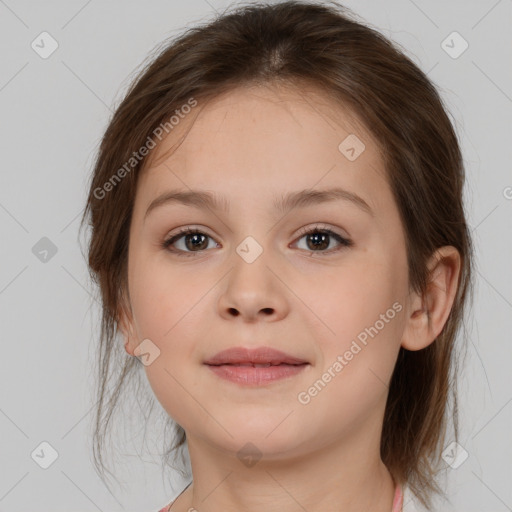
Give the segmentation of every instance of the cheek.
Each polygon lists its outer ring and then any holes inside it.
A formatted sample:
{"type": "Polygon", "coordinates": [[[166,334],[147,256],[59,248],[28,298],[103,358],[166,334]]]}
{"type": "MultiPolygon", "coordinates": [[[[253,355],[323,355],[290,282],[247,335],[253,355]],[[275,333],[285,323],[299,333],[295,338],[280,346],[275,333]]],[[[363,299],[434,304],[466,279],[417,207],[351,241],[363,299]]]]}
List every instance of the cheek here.
{"type": "Polygon", "coordinates": [[[401,307],[395,303],[395,307],[383,308],[383,317],[378,316],[370,322],[366,322],[365,318],[374,316],[352,310],[353,316],[348,310],[339,315],[337,323],[332,323],[338,334],[334,342],[334,336],[326,336],[323,340],[318,340],[322,350],[321,361],[296,398],[302,413],[310,417],[324,417],[329,432],[319,432],[319,435],[336,436],[342,430],[347,432],[358,429],[370,416],[379,414],[385,404],[391,378],[399,348],[399,335],[403,312],[397,311],[401,307]]]}
{"type": "Polygon", "coordinates": [[[328,344],[342,349],[344,343],[356,336],[367,327],[373,325],[400,297],[396,283],[399,279],[394,268],[381,260],[366,255],[347,262],[347,266],[325,269],[321,272],[317,270],[314,275],[299,276],[294,280],[293,291],[301,300],[297,302],[299,308],[318,328],[317,334],[328,344]]]}
{"type": "Polygon", "coordinates": [[[212,277],[210,285],[206,276],[200,279],[168,264],[153,263],[152,265],[139,265],[134,259],[132,268],[133,278],[130,283],[130,295],[137,326],[139,341],[149,339],[156,355],[150,364],[144,367],[148,381],[157,399],[170,416],[183,426],[190,415],[195,402],[190,399],[190,395],[200,395],[201,391],[198,387],[195,365],[200,365],[200,353],[197,347],[206,340],[202,335],[209,331],[205,326],[208,316],[204,308],[212,307],[205,299],[205,293],[217,282],[212,277]]]}
{"type": "Polygon", "coordinates": [[[199,301],[209,287],[207,279],[200,279],[162,257],[155,258],[149,255],[134,257],[130,278],[130,295],[140,330],[140,335],[148,336],[153,335],[156,340],[163,340],[172,335],[172,330],[177,326],[181,319],[186,317],[199,301]]]}
{"type": "Polygon", "coordinates": [[[191,396],[200,400],[205,388],[200,385],[198,377],[201,362],[198,347],[203,339],[198,329],[204,316],[203,310],[178,303],[164,305],[155,302],[155,309],[146,309],[146,313],[140,324],[140,329],[143,336],[152,340],[158,355],[150,365],[144,367],[148,381],[157,399],[169,415],[183,427],[188,427],[187,421],[201,413],[191,396]]]}
{"type": "Polygon", "coordinates": [[[337,269],[327,282],[316,283],[310,304],[315,315],[309,313],[308,317],[316,324],[318,315],[320,322],[314,341],[317,346],[318,364],[311,385],[318,379],[318,397],[314,399],[319,407],[328,409],[329,405],[338,400],[352,408],[355,416],[366,407],[377,402],[387,390],[387,386],[394,368],[403,328],[404,307],[395,282],[400,281],[395,268],[367,258],[365,262],[345,269],[337,269]]]}

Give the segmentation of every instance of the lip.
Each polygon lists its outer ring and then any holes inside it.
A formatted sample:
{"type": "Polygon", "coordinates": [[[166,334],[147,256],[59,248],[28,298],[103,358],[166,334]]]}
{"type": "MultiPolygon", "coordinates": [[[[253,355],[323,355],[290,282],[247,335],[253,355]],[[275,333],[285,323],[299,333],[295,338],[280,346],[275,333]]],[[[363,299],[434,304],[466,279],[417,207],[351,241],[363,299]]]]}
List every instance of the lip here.
{"type": "Polygon", "coordinates": [[[270,347],[261,347],[254,349],[249,349],[242,347],[235,347],[220,352],[203,363],[219,377],[238,384],[257,386],[292,377],[302,372],[310,363],[301,358],[295,357],[270,347]]]}
{"type": "Polygon", "coordinates": [[[217,366],[222,365],[249,364],[247,363],[279,365],[281,364],[292,365],[301,365],[305,363],[309,364],[307,360],[292,356],[284,352],[268,347],[260,347],[253,349],[242,347],[234,347],[222,351],[204,362],[204,364],[217,366]]]}
{"type": "Polygon", "coordinates": [[[253,386],[260,386],[284,379],[290,378],[303,372],[309,365],[308,363],[295,365],[287,364],[271,365],[267,367],[241,366],[228,364],[224,365],[208,365],[207,367],[220,378],[227,380],[240,385],[253,386]]]}

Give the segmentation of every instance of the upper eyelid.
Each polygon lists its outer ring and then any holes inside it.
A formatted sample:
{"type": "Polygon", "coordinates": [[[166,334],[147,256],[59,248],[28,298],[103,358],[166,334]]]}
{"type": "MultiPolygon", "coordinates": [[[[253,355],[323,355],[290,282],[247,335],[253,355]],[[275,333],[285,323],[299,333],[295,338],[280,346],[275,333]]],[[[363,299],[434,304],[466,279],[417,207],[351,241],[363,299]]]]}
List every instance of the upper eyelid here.
{"type": "Polygon", "coordinates": [[[332,225],[328,223],[318,222],[312,225],[307,225],[299,229],[295,236],[306,234],[312,231],[331,231],[336,234],[343,238],[347,238],[349,234],[345,235],[338,232],[341,228],[332,225]]]}

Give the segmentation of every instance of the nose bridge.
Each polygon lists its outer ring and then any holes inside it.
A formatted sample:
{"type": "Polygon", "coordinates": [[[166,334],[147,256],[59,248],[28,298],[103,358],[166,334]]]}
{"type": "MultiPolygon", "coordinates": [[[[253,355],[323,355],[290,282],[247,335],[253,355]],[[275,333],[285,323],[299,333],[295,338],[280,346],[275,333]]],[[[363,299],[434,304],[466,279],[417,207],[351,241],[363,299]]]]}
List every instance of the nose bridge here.
{"type": "Polygon", "coordinates": [[[231,285],[235,285],[240,289],[248,296],[257,293],[261,294],[263,289],[269,285],[269,278],[271,273],[268,267],[269,263],[268,245],[262,239],[262,235],[257,235],[260,241],[256,240],[256,236],[248,235],[235,247],[234,253],[232,259],[233,269],[229,280],[231,285]]]}
{"type": "Polygon", "coordinates": [[[264,235],[257,235],[261,241],[256,240],[256,236],[248,235],[235,247],[231,260],[231,271],[228,276],[226,285],[219,301],[220,315],[239,315],[252,319],[261,314],[267,315],[272,314],[280,317],[285,313],[286,305],[278,279],[272,269],[272,257],[268,257],[268,245],[260,238],[264,235]]]}

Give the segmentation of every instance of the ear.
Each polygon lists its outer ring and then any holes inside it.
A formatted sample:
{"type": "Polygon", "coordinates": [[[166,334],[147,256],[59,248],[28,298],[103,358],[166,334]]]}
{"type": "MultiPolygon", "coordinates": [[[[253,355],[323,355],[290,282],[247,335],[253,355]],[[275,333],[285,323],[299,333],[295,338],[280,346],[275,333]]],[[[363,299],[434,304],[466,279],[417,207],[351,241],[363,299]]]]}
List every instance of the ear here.
{"type": "Polygon", "coordinates": [[[125,350],[129,355],[134,356],[134,350],[138,344],[137,342],[136,331],[133,319],[132,311],[130,306],[128,306],[125,299],[122,299],[119,309],[118,322],[119,328],[124,338],[125,342],[125,350]]]}
{"type": "Polygon", "coordinates": [[[444,246],[435,251],[429,260],[428,265],[430,277],[424,298],[416,293],[410,294],[409,306],[407,310],[407,316],[401,346],[408,350],[414,351],[423,349],[432,343],[442,331],[451,310],[457,290],[461,264],[460,254],[454,246],[444,246]]]}

